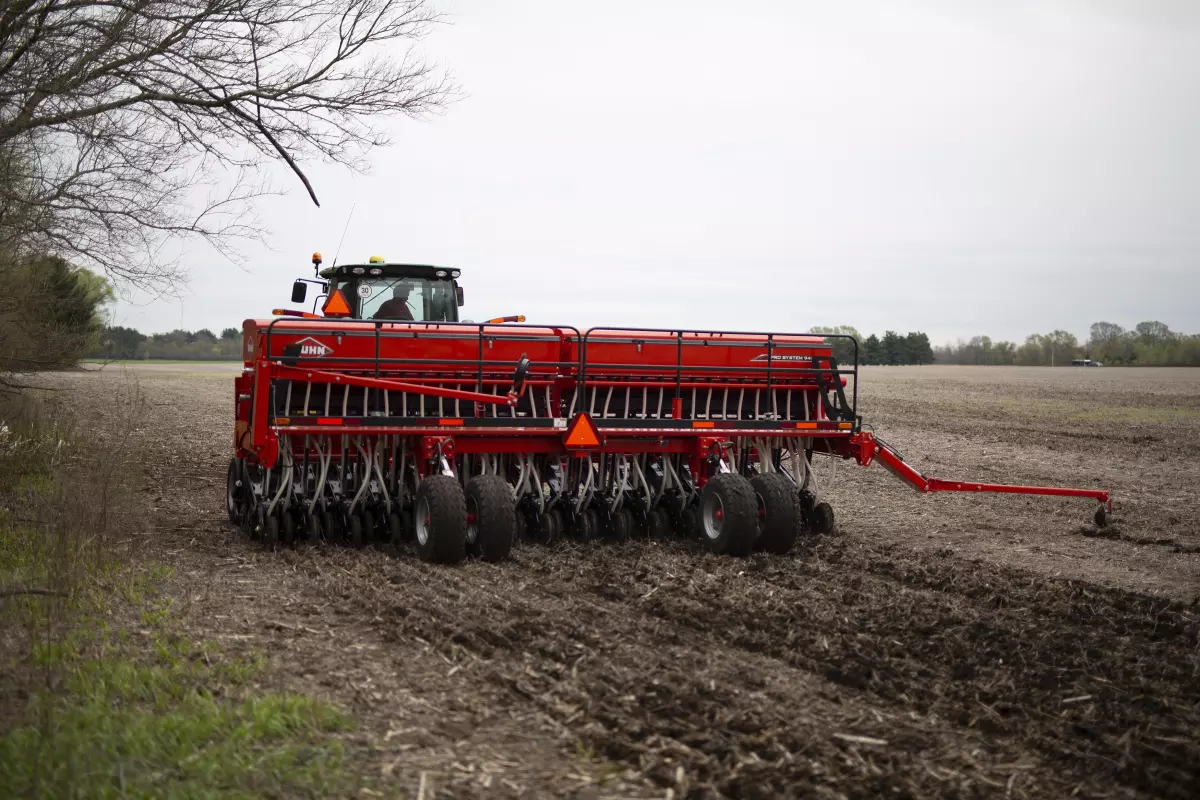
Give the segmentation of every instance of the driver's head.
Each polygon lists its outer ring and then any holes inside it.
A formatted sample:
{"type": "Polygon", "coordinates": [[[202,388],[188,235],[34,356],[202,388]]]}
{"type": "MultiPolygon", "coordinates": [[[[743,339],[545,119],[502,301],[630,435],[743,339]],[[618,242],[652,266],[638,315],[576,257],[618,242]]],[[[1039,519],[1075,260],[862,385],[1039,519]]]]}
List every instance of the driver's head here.
{"type": "Polygon", "coordinates": [[[406,300],[410,293],[410,287],[404,283],[398,283],[393,289],[393,298],[406,300]]]}

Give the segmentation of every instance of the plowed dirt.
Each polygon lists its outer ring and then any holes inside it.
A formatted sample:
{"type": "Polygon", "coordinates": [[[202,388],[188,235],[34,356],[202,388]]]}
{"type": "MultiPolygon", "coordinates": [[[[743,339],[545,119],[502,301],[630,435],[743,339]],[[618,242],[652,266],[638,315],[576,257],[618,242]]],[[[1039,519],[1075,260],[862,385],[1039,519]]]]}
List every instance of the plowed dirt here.
{"type": "MultiPolygon", "coordinates": [[[[404,796],[747,797],[1200,797],[1200,418],[1200,371],[871,368],[863,373],[860,411],[925,474],[1007,482],[1097,486],[1113,490],[1120,521],[1106,532],[1094,529],[1088,502],[1009,496],[918,496],[883,470],[842,463],[819,473],[840,521],[838,534],[804,539],[789,557],[717,558],[684,541],[516,547],[511,563],[443,568],[418,563],[412,554],[320,547],[266,554],[227,525],[222,496],[231,438],[231,368],[179,366],[131,369],[151,403],[141,436],[149,456],[144,485],[146,555],[176,566],[175,590],[188,626],[235,649],[265,649],[278,684],[334,698],[358,714],[364,725],[349,741],[357,761],[404,796]]],[[[102,419],[108,391],[125,380],[111,369],[57,377],[102,419]]]]}

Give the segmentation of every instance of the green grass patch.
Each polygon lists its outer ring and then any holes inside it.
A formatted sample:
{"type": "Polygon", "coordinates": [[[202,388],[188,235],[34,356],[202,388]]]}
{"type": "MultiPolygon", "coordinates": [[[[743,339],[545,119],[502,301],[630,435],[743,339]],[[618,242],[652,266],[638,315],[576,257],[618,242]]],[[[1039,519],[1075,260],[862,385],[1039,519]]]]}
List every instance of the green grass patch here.
{"type": "Polygon", "coordinates": [[[11,796],[100,797],[182,797],[325,796],[344,793],[349,786],[343,748],[335,734],[353,728],[351,717],[329,703],[297,694],[257,691],[249,682],[263,667],[220,658],[213,648],[158,637],[148,652],[134,652],[134,643],[101,647],[106,652],[94,657],[81,656],[72,645],[45,651],[40,659],[59,669],[62,683],[31,698],[26,722],[0,739],[0,783],[11,796]]]}
{"type": "Polygon", "coordinates": [[[210,642],[195,642],[178,634],[182,627],[170,589],[173,569],[138,558],[115,546],[125,523],[133,489],[122,482],[137,474],[133,452],[87,452],[90,443],[70,436],[73,427],[33,409],[0,408],[0,420],[9,420],[0,442],[0,632],[9,648],[0,661],[0,796],[96,798],[137,797],[320,797],[352,795],[359,787],[340,735],[354,727],[354,719],[335,705],[316,698],[262,687],[271,679],[262,657],[232,657],[210,642]]]}
{"type": "MultiPolygon", "coordinates": [[[[339,734],[354,728],[354,718],[333,704],[303,695],[260,688],[255,681],[267,675],[262,657],[231,658],[212,642],[197,643],[173,633],[176,623],[174,598],[164,589],[173,571],[159,564],[137,571],[109,565],[103,592],[78,592],[78,600],[70,603],[70,623],[51,634],[31,636],[28,657],[5,665],[32,687],[19,720],[5,723],[0,740],[0,786],[5,796],[101,798],[120,797],[343,797],[353,786],[339,734]],[[133,627],[111,625],[112,618],[135,619],[133,627]]],[[[0,539],[0,558],[30,579],[44,570],[35,550],[9,547],[0,539]]],[[[47,597],[10,597],[5,613],[35,620],[47,597]]],[[[44,626],[31,623],[30,630],[40,634],[44,626]]]]}

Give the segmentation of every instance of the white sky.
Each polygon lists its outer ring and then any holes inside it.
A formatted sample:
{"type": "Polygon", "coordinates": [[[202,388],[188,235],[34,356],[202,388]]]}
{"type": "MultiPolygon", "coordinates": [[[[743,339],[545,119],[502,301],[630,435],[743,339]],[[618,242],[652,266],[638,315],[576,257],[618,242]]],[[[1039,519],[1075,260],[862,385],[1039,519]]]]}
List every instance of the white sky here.
{"type": "Polygon", "coordinates": [[[197,245],[184,256],[193,278],[182,303],[120,303],[113,322],[149,331],[229,327],[287,304],[292,278],[312,275],[308,257],[316,249],[331,263],[352,205],[357,204],[341,253],[342,264],[381,254],[391,261],[450,265],[462,269],[469,319],[524,312],[532,322],[797,331],[816,325],[853,324],[863,332],[925,330],[936,343],[980,333],[1013,340],[1062,327],[1084,338],[1091,322],[1160,319],[1178,330],[1200,333],[1200,3],[1111,0],[775,2],[442,0],[453,21],[423,44],[423,52],[449,68],[466,96],[439,117],[393,124],[394,146],[375,153],[369,176],[320,166],[309,169],[323,206],[318,210],[294,180],[287,195],[261,204],[269,248],[249,249],[244,272],[197,245]]]}

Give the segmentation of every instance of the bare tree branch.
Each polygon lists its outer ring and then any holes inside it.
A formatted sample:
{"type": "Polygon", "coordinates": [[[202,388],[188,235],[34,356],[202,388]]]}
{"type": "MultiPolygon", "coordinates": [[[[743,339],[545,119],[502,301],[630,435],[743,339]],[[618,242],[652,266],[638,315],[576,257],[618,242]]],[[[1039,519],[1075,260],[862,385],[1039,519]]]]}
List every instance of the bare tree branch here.
{"type": "Polygon", "coordinates": [[[383,123],[397,116],[417,117],[441,109],[455,94],[447,79],[411,49],[442,17],[424,0],[7,0],[0,5],[0,178],[0,247],[14,252],[55,251],[139,288],[168,292],[184,277],[163,251],[168,242],[193,237],[207,242],[228,258],[238,260],[237,243],[262,236],[251,213],[254,201],[270,191],[261,171],[274,162],[287,166],[318,205],[317,193],[304,171],[305,161],[321,160],[361,170],[365,153],[388,142],[383,123]]]}

